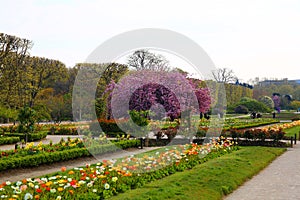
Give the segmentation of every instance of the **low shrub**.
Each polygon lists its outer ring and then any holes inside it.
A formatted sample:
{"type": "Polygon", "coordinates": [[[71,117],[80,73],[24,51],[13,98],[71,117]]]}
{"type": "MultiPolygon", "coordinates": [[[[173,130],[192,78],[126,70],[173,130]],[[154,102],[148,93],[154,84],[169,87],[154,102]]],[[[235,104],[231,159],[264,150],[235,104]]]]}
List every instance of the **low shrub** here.
{"type": "Polygon", "coordinates": [[[49,132],[48,133],[48,134],[55,135],[78,135],[77,128],[75,127],[51,127],[49,132]]]}
{"type": "MultiPolygon", "coordinates": [[[[64,150],[48,151],[50,150],[44,151],[40,151],[39,148],[49,148],[51,149],[50,145],[32,146],[29,150],[23,149],[18,150],[20,155],[16,154],[14,150],[2,151],[0,157],[5,158],[0,160],[0,171],[17,168],[33,167],[38,166],[42,164],[47,164],[69,160],[87,156],[90,156],[91,154],[96,155],[110,152],[114,152],[118,150],[123,149],[139,146],[140,142],[139,140],[122,140],[120,141],[112,141],[112,143],[101,145],[96,145],[86,148],[82,145],[82,147],[78,147],[78,145],[72,146],[68,146],[65,144],[69,141],[62,142],[61,147],[64,150]],[[36,149],[31,154],[29,153],[31,149],[36,149]]],[[[54,150],[58,148],[53,147],[54,150]]]]}
{"type": "MultiPolygon", "coordinates": [[[[46,138],[47,134],[47,132],[46,131],[42,131],[44,132],[30,133],[28,135],[28,140],[29,142],[34,141],[40,140],[46,138]]],[[[23,133],[5,133],[4,135],[8,137],[19,137],[21,141],[22,140],[26,140],[26,135],[23,133]]]]}
{"type": "Polygon", "coordinates": [[[62,151],[47,153],[37,154],[28,156],[18,157],[13,157],[9,159],[4,160],[0,160],[0,171],[16,168],[35,167],[40,165],[43,164],[48,164],[56,162],[68,160],[90,155],[86,148],[77,148],[75,149],[71,149],[62,151]]]}
{"type": "Polygon", "coordinates": [[[19,142],[20,142],[20,138],[18,137],[10,137],[0,136],[0,145],[9,144],[13,144],[19,142]]]}
{"type": "Polygon", "coordinates": [[[242,114],[247,114],[249,111],[247,107],[243,105],[240,105],[235,108],[235,113],[242,114]]]}
{"type": "Polygon", "coordinates": [[[100,145],[93,145],[89,147],[87,147],[88,151],[92,153],[90,154],[96,155],[105,153],[109,152],[113,152],[117,151],[121,149],[125,149],[129,148],[136,147],[140,146],[140,140],[120,140],[118,141],[111,141],[111,143],[100,145]]]}
{"type": "Polygon", "coordinates": [[[15,125],[11,126],[7,126],[1,127],[3,133],[8,132],[13,133],[17,132],[18,127],[15,125]]]}
{"type": "Polygon", "coordinates": [[[123,132],[108,132],[104,134],[108,137],[115,138],[123,137],[122,136],[126,137],[129,135],[123,132]]]}
{"type": "Polygon", "coordinates": [[[230,119],[226,120],[226,122],[223,128],[224,132],[225,131],[232,129],[241,129],[257,127],[261,126],[266,125],[277,123],[280,121],[276,119],[275,119],[255,118],[257,119],[243,119],[245,120],[239,119],[230,119]]]}
{"type": "Polygon", "coordinates": [[[201,129],[201,128],[197,130],[196,134],[196,138],[201,138],[206,136],[206,134],[207,130],[205,129],[201,129]]]}

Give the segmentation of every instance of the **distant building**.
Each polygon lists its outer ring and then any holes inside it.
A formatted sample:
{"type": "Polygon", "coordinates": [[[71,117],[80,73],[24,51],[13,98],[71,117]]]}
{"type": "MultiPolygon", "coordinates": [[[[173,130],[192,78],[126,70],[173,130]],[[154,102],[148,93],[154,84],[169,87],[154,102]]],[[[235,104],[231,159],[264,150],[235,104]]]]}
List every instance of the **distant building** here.
{"type": "Polygon", "coordinates": [[[259,86],[275,85],[283,85],[287,84],[294,85],[300,85],[300,79],[294,80],[289,80],[286,78],[279,80],[267,80],[261,81],[259,82],[259,86]]]}

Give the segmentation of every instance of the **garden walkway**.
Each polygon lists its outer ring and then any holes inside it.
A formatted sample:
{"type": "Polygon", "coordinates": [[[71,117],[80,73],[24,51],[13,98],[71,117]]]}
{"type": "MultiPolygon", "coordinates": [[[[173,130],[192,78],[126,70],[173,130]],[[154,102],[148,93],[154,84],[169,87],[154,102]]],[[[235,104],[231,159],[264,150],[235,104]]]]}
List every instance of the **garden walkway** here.
{"type": "Polygon", "coordinates": [[[50,164],[51,165],[43,165],[38,167],[22,169],[18,169],[6,170],[5,172],[1,172],[0,175],[0,183],[1,183],[8,180],[12,182],[25,179],[25,178],[29,178],[41,176],[47,174],[56,172],[61,170],[61,167],[65,167],[68,169],[76,167],[84,166],[88,163],[89,164],[94,164],[99,162],[103,160],[107,160],[125,157],[128,156],[137,154],[155,149],[159,148],[157,147],[145,147],[142,149],[137,149],[135,148],[112,153],[103,154],[103,155],[97,157],[97,159],[93,157],[86,157],[73,160],[50,164]]]}
{"type": "Polygon", "coordinates": [[[223,199],[228,200],[289,200],[300,199],[300,144],[298,144],[293,147],[295,148],[290,148],[282,155],[275,160],[267,167],[257,175],[236,190],[231,194],[223,199]]]}

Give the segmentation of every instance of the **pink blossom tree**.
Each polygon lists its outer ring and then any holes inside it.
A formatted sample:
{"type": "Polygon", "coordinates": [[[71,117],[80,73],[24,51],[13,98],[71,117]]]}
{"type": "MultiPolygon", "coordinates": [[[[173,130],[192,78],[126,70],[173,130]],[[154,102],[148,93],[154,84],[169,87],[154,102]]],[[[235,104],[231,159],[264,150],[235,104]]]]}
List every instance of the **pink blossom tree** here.
{"type": "Polygon", "coordinates": [[[274,101],[274,106],[278,113],[280,113],[280,96],[276,95],[273,95],[272,97],[273,103],[274,101]]]}
{"type": "Polygon", "coordinates": [[[157,72],[144,70],[142,71],[133,72],[127,76],[121,79],[118,83],[111,82],[106,90],[111,92],[108,104],[109,108],[107,109],[110,111],[114,110],[114,117],[126,117],[129,110],[143,111],[150,110],[152,106],[158,104],[162,105],[166,112],[166,115],[173,120],[180,117],[182,112],[187,111],[194,113],[202,112],[203,113],[207,112],[210,108],[211,102],[211,98],[208,88],[203,88],[197,87],[197,84],[190,80],[186,79],[183,75],[178,72],[157,72]]]}
{"type": "MultiPolygon", "coordinates": [[[[188,122],[187,128],[191,127],[190,121],[192,115],[198,115],[202,112],[205,113],[210,109],[211,101],[211,97],[208,88],[201,88],[196,86],[198,85],[178,72],[166,72],[162,71],[158,72],[147,70],[141,71],[133,71],[123,78],[117,83],[112,82],[108,87],[106,92],[111,91],[108,104],[109,108],[107,109],[112,113],[109,115],[116,119],[125,118],[130,119],[130,112],[135,111],[143,113],[144,117],[151,119],[151,113],[147,111],[152,111],[156,112],[158,110],[164,114],[160,116],[169,117],[171,121],[177,119],[188,122]]],[[[130,126],[130,131],[141,132],[140,127],[134,126],[134,122],[130,124],[130,120],[128,125],[120,128],[126,132],[130,126]]],[[[154,113],[158,115],[162,113],[154,113]]],[[[117,124],[121,126],[125,124],[117,124]]]]}

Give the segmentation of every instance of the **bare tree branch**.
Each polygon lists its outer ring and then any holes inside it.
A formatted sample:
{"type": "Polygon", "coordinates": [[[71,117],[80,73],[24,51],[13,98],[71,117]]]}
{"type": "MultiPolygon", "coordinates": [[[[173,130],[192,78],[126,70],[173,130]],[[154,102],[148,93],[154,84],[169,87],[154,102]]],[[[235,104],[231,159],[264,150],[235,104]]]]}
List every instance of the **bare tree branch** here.
{"type": "Polygon", "coordinates": [[[237,78],[233,71],[233,70],[226,68],[220,68],[214,71],[212,71],[212,73],[214,80],[218,82],[225,83],[236,82],[237,78]]]}
{"type": "Polygon", "coordinates": [[[169,63],[164,56],[152,53],[147,50],[142,49],[142,50],[135,51],[132,55],[128,57],[128,59],[127,64],[131,67],[135,68],[137,70],[143,70],[141,69],[160,71],[168,71],[170,70],[169,63]]]}

